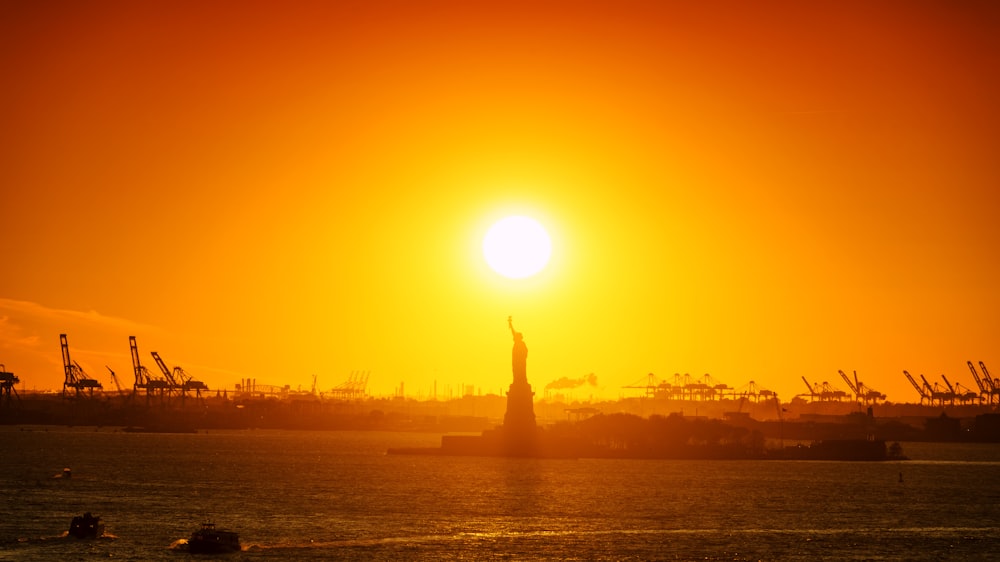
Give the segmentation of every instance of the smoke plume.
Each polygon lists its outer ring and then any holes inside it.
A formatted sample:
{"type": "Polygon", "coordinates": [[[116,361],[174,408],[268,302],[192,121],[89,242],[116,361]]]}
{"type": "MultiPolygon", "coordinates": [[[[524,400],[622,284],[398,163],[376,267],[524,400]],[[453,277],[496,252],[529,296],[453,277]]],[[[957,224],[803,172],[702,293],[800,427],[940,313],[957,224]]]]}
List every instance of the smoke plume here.
{"type": "Polygon", "coordinates": [[[597,378],[595,374],[591,373],[587,375],[576,379],[564,377],[549,383],[545,386],[545,390],[558,389],[574,389],[587,384],[591,386],[597,386],[597,378]]]}

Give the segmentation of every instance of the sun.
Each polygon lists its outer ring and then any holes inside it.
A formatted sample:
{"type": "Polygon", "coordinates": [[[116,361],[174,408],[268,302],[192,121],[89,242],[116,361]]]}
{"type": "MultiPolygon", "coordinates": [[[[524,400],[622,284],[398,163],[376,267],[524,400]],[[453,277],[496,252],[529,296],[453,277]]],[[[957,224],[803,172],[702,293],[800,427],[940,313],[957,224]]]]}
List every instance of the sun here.
{"type": "Polygon", "coordinates": [[[502,276],[513,279],[520,279],[532,276],[546,267],[551,255],[551,241],[548,234],[542,225],[534,219],[524,216],[509,216],[498,221],[487,232],[483,241],[483,253],[486,261],[491,268],[502,276]]]}

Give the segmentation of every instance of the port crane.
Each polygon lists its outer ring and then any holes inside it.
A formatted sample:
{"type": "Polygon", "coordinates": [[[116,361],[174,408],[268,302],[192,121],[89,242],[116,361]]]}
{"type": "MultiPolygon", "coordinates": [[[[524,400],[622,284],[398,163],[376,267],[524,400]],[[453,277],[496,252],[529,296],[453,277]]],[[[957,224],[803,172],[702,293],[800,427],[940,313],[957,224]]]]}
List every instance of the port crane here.
{"type": "Polygon", "coordinates": [[[209,387],[202,381],[196,380],[179,366],[175,366],[173,372],[175,380],[181,381],[181,389],[182,393],[185,393],[193,391],[196,397],[201,397],[201,390],[209,391],[209,387]]]}
{"type": "Polygon", "coordinates": [[[721,398],[729,391],[733,389],[726,384],[714,379],[710,374],[706,373],[703,377],[703,382],[699,383],[704,389],[702,395],[704,399],[714,399],[717,397],[721,398]]]}
{"type": "Polygon", "coordinates": [[[180,367],[176,365],[171,372],[157,352],[153,351],[151,354],[164,377],[169,382],[170,388],[170,392],[179,392],[183,399],[189,391],[194,391],[197,397],[201,397],[201,390],[208,390],[208,386],[202,381],[195,380],[180,367]]]}
{"type": "Polygon", "coordinates": [[[967,404],[977,402],[982,405],[983,399],[981,394],[971,389],[964,386],[959,382],[954,384],[957,399],[963,404],[967,404]]]}
{"type": "Polygon", "coordinates": [[[815,400],[817,399],[822,402],[831,401],[840,401],[848,396],[846,392],[838,389],[826,381],[812,385],[803,375],[801,378],[809,390],[811,398],[815,400]]]}
{"type": "Polygon", "coordinates": [[[945,384],[945,386],[948,390],[948,394],[951,396],[952,404],[954,401],[958,396],[954,388],[944,373],[941,377],[945,384]]]}
{"type": "Polygon", "coordinates": [[[990,378],[990,371],[986,368],[986,364],[981,361],[979,363],[979,368],[983,370],[983,380],[989,383],[992,393],[1000,397],[1000,381],[990,378]]]}
{"type": "Polygon", "coordinates": [[[876,403],[880,400],[886,400],[886,395],[866,385],[863,381],[858,381],[855,370],[854,374],[856,385],[859,391],[862,395],[867,403],[876,403]]]}
{"type": "Polygon", "coordinates": [[[821,396],[817,389],[813,387],[805,377],[801,375],[801,378],[807,387],[809,394],[811,400],[815,401],[817,398],[817,396],[821,396]]]}
{"type": "Polygon", "coordinates": [[[348,380],[331,389],[331,394],[336,397],[344,399],[353,399],[362,398],[365,396],[369,373],[368,371],[355,371],[350,373],[348,380]]]}
{"type": "Polygon", "coordinates": [[[949,393],[952,397],[952,402],[957,399],[960,403],[964,404],[977,399],[978,395],[970,390],[957,383],[953,386],[945,374],[942,374],[941,376],[949,393]]]}
{"type": "MultiPolygon", "coordinates": [[[[755,382],[751,381],[748,385],[736,389],[714,378],[708,373],[696,378],[688,373],[676,373],[671,377],[661,379],[651,372],[633,383],[620,387],[624,389],[632,389],[645,390],[645,398],[668,400],[695,401],[705,401],[729,399],[736,400],[742,398],[752,397],[758,402],[763,398],[769,398],[771,391],[758,389],[755,382]]],[[[352,381],[350,380],[333,389],[334,394],[341,394],[346,390],[350,391],[352,381]]]]}
{"type": "Polygon", "coordinates": [[[773,398],[777,398],[777,392],[764,388],[758,386],[754,381],[750,381],[749,386],[752,388],[756,388],[758,397],[758,403],[761,398],[766,399],[773,398]]]}
{"type": "Polygon", "coordinates": [[[971,361],[967,361],[968,366],[973,375],[975,381],[980,390],[982,396],[991,406],[994,402],[995,396],[1000,403],[1000,386],[997,381],[991,378],[983,360],[978,363],[984,376],[980,377],[971,361]]]}
{"type": "Polygon", "coordinates": [[[99,390],[103,389],[101,383],[87,375],[81,366],[70,358],[68,342],[66,334],[60,334],[60,341],[64,371],[64,383],[62,392],[64,396],[68,393],[68,389],[73,389],[78,397],[85,389],[92,396],[95,388],[99,390]]]}
{"type": "Polygon", "coordinates": [[[853,383],[843,370],[838,370],[838,372],[848,385],[849,388],[854,392],[856,401],[863,404],[875,403],[879,400],[885,400],[886,395],[871,388],[866,386],[863,382],[858,380],[856,371],[853,372],[853,383]]]}
{"type": "Polygon", "coordinates": [[[4,365],[0,363],[0,403],[5,403],[10,402],[12,393],[20,403],[20,399],[14,386],[21,381],[19,379],[13,372],[7,372],[4,365]]]}
{"type": "Polygon", "coordinates": [[[849,397],[848,393],[838,388],[825,380],[822,384],[822,394],[827,397],[828,400],[834,400],[839,402],[849,397]]]}
{"type": "Polygon", "coordinates": [[[922,387],[929,398],[929,404],[933,405],[934,400],[938,400],[941,405],[943,405],[942,396],[936,390],[927,380],[923,374],[918,375],[923,383],[922,387]]]}
{"type": "Polygon", "coordinates": [[[172,373],[157,352],[153,351],[151,355],[159,368],[168,385],[167,392],[171,394],[180,390],[180,386],[174,378],[172,373]]]}
{"type": "Polygon", "coordinates": [[[920,376],[931,398],[931,405],[935,399],[939,404],[943,406],[946,400],[947,401],[954,406],[955,395],[953,391],[949,392],[949,391],[942,390],[939,383],[935,382],[933,386],[926,379],[922,373],[920,376]]]}
{"type": "Polygon", "coordinates": [[[146,367],[142,365],[135,336],[129,336],[130,349],[134,375],[133,394],[137,393],[141,390],[145,391],[148,400],[149,396],[153,394],[158,394],[162,397],[168,390],[168,383],[164,380],[157,379],[150,373],[146,367]]]}
{"type": "Polygon", "coordinates": [[[918,393],[920,397],[920,404],[923,404],[926,399],[928,403],[932,403],[932,400],[929,394],[919,385],[916,382],[907,370],[902,370],[905,376],[918,393]]]}
{"type": "Polygon", "coordinates": [[[690,374],[681,375],[680,373],[673,374],[673,383],[670,383],[665,380],[657,386],[656,393],[656,397],[665,397],[672,400],[685,400],[685,387],[690,381],[690,374]]]}
{"type": "Polygon", "coordinates": [[[861,397],[859,393],[859,389],[857,387],[844,372],[843,370],[838,370],[839,374],[847,384],[850,389],[855,395],[856,400],[859,402],[861,401],[861,397]]]}
{"type": "Polygon", "coordinates": [[[996,379],[991,378],[987,368],[983,361],[979,361],[979,365],[984,375],[984,382],[988,384],[991,390],[991,396],[997,396],[998,400],[997,400],[1000,404],[1000,382],[996,379]]]}
{"type": "Polygon", "coordinates": [[[981,379],[976,369],[971,360],[966,362],[971,372],[975,382],[980,391],[980,402],[985,399],[987,403],[992,404],[992,389],[987,382],[981,379]]]}
{"type": "Polygon", "coordinates": [[[667,385],[671,390],[671,394],[679,394],[679,398],[683,400],[712,400],[718,397],[722,397],[733,390],[730,386],[714,379],[710,374],[706,373],[700,380],[686,373],[684,375],[674,374],[674,385],[667,385]]]}
{"type": "Polygon", "coordinates": [[[123,392],[118,379],[114,371],[110,367],[106,365],[106,369],[110,372],[110,376],[113,383],[117,389],[117,392],[119,396],[123,394],[123,392]]]}
{"type": "Polygon", "coordinates": [[[688,399],[694,399],[696,398],[702,400],[711,399],[714,395],[713,385],[714,381],[707,372],[704,376],[703,382],[692,379],[693,380],[684,386],[688,394],[688,399]]]}
{"type": "Polygon", "coordinates": [[[641,384],[642,379],[636,381],[629,385],[624,386],[621,388],[636,389],[641,389],[645,390],[646,398],[654,398],[657,390],[657,382],[656,376],[652,373],[648,373],[646,377],[646,384],[641,384]]]}

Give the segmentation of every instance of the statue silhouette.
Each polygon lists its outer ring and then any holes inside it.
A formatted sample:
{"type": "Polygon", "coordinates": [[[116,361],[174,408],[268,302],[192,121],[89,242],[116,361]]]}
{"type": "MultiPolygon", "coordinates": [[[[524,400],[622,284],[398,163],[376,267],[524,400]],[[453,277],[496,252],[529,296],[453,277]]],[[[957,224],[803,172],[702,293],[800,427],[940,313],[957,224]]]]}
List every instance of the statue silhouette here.
{"type": "Polygon", "coordinates": [[[530,455],[536,436],[537,427],[533,407],[533,392],[527,380],[526,369],[527,347],[523,340],[523,335],[513,329],[512,318],[508,316],[508,322],[514,341],[512,352],[512,359],[513,379],[507,395],[507,408],[504,418],[503,430],[506,436],[508,449],[506,453],[512,455],[530,455]]]}
{"type": "Polygon", "coordinates": [[[528,351],[526,345],[523,340],[523,334],[514,330],[512,323],[512,317],[508,316],[508,322],[513,338],[514,342],[512,350],[512,362],[513,378],[515,383],[527,383],[526,368],[526,360],[528,351]]]}

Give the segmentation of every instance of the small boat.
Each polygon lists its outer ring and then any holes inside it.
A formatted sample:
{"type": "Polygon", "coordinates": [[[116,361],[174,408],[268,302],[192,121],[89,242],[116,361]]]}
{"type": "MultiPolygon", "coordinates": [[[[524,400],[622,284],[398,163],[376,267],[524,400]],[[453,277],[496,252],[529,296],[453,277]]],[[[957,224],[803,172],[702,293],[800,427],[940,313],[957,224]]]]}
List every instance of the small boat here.
{"type": "Polygon", "coordinates": [[[99,517],[93,516],[90,512],[86,512],[83,516],[76,516],[72,519],[68,534],[70,536],[82,539],[93,538],[97,538],[103,535],[104,531],[104,524],[99,517]]]}
{"type": "Polygon", "coordinates": [[[190,553],[202,553],[211,554],[232,552],[241,550],[238,533],[232,531],[217,529],[214,523],[203,523],[201,529],[193,533],[188,541],[188,548],[190,553]]]}

